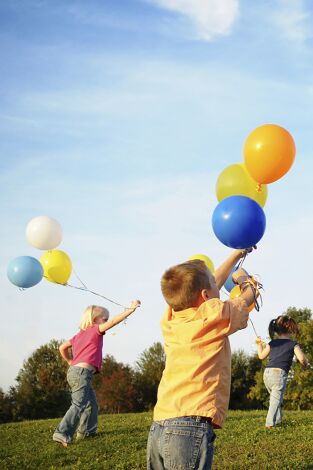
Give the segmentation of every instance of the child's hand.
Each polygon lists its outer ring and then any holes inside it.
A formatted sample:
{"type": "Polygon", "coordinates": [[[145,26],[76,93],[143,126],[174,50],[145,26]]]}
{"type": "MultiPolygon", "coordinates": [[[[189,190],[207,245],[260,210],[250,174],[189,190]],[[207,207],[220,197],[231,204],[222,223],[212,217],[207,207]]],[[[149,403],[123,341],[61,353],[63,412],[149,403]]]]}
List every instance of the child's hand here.
{"type": "Polygon", "coordinates": [[[243,250],[241,250],[242,257],[246,256],[247,255],[253,251],[253,249],[257,249],[257,247],[255,244],[254,246],[247,248],[243,250]]]}
{"type": "Polygon", "coordinates": [[[131,303],[131,304],[130,308],[135,309],[141,305],[141,304],[140,300],[133,300],[131,303]]]}
{"type": "Polygon", "coordinates": [[[257,345],[264,343],[263,342],[260,336],[257,336],[256,341],[255,341],[257,345]]]}
{"type": "Polygon", "coordinates": [[[233,273],[232,278],[234,283],[236,284],[240,284],[245,281],[248,277],[246,272],[241,268],[239,269],[233,273]]]}
{"type": "Polygon", "coordinates": [[[131,306],[129,308],[125,309],[125,312],[129,312],[127,313],[130,314],[134,312],[141,304],[140,300],[134,300],[131,302],[131,306]]]}

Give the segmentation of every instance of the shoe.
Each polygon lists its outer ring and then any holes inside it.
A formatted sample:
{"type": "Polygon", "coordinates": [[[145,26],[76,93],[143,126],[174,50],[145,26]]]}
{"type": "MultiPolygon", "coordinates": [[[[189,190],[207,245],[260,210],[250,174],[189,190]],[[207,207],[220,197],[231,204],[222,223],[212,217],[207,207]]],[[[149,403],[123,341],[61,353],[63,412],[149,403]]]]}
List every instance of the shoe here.
{"type": "Polygon", "coordinates": [[[266,429],[273,429],[273,426],[266,426],[266,429]]]}
{"type": "Polygon", "coordinates": [[[62,438],[57,437],[53,437],[53,441],[61,445],[65,448],[68,448],[69,446],[69,442],[66,441],[61,439],[62,438]]]}

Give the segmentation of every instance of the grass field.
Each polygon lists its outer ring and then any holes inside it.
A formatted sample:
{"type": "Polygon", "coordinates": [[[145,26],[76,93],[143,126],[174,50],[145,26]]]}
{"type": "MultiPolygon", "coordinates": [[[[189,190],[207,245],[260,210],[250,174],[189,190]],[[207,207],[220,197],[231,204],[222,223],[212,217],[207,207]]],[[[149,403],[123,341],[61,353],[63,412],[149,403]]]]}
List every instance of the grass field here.
{"type": "MultiPolygon", "coordinates": [[[[59,420],[44,420],[0,425],[0,469],[33,469],[58,470],[62,469],[107,470],[145,470],[146,440],[152,417],[150,413],[135,414],[105,415],[100,417],[98,437],[72,444],[68,449],[64,449],[51,440],[53,431],[59,420]]],[[[225,427],[217,432],[216,448],[213,466],[214,470],[244,469],[265,470],[265,469],[296,470],[313,469],[313,411],[286,411],[284,426],[273,430],[264,430],[265,411],[233,411],[229,413],[225,427]]]]}

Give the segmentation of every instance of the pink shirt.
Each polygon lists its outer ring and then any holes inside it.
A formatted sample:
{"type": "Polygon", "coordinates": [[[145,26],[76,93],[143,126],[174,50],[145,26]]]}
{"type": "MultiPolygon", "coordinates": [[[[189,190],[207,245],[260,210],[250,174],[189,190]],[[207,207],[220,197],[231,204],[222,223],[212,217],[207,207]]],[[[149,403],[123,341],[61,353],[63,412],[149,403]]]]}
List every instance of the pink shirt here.
{"type": "Polygon", "coordinates": [[[96,367],[97,371],[100,371],[102,363],[102,356],[103,338],[104,332],[103,334],[99,332],[99,325],[94,325],[84,330],[80,330],[79,333],[69,340],[72,346],[73,355],[72,366],[76,364],[81,362],[85,362],[95,367],[96,367]]]}

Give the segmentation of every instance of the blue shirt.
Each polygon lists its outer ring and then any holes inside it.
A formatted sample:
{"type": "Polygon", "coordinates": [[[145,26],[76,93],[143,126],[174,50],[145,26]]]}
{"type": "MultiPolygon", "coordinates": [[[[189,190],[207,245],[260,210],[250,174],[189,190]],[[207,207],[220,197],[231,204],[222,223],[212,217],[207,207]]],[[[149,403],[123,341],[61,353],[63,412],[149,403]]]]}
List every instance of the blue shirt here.
{"type": "Polygon", "coordinates": [[[270,349],[269,362],[266,368],[278,368],[282,369],[288,373],[291,367],[294,354],[294,348],[298,343],[295,341],[288,339],[275,339],[269,342],[270,349]]]}

